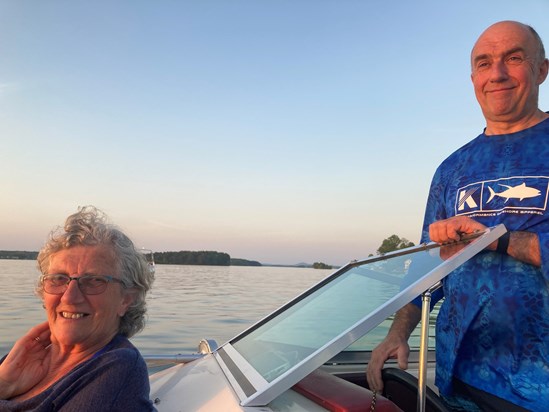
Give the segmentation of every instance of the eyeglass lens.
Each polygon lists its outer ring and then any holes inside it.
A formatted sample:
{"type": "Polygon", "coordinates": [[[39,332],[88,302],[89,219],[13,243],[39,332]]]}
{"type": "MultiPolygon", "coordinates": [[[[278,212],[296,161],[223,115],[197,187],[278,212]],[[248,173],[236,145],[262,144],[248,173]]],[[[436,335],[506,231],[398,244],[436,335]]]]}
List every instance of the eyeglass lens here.
{"type": "Polygon", "coordinates": [[[63,294],[72,280],[76,281],[81,292],[88,295],[100,294],[104,292],[110,280],[110,277],[95,275],[86,275],[79,277],[70,277],[67,275],[57,274],[43,276],[42,281],[44,288],[44,292],[52,294],[63,294]]]}

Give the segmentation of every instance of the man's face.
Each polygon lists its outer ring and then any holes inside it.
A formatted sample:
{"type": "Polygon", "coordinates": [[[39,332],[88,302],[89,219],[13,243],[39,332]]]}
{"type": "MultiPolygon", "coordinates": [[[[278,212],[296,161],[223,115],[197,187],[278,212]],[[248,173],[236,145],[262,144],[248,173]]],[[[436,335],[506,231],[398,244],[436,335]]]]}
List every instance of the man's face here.
{"type": "Polygon", "coordinates": [[[471,76],[476,96],[488,124],[495,122],[511,124],[517,124],[533,115],[537,110],[539,85],[543,82],[547,74],[547,61],[540,61],[538,47],[536,40],[526,27],[513,22],[502,22],[491,27],[484,32],[474,46],[471,57],[472,72],[471,76]]]}

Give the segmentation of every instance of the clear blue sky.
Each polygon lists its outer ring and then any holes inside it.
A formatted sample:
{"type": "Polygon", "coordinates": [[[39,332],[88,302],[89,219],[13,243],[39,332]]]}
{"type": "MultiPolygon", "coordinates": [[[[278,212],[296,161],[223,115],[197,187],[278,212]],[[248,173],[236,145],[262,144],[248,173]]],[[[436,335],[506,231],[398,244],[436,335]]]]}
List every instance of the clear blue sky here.
{"type": "MultiPolygon", "coordinates": [[[[137,245],[157,250],[216,250],[266,263],[322,262],[339,264],[374,253],[383,239],[393,234],[418,242],[428,187],[435,168],[448,154],[483,131],[484,123],[470,84],[469,54],[474,41],[487,26],[499,20],[514,19],[533,25],[549,47],[549,0],[385,1],[306,0],[156,1],[10,1],[0,0],[0,249],[38,250],[51,230],[81,205],[93,204],[102,209],[136,241],[137,245]]],[[[549,84],[541,86],[540,107],[549,111],[549,84]]]]}

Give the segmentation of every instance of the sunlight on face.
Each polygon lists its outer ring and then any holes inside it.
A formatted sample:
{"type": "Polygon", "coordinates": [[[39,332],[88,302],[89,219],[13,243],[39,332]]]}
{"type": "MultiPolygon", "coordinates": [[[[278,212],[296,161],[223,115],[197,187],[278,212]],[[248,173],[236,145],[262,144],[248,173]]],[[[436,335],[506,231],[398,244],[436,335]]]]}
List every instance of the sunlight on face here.
{"type": "Polygon", "coordinates": [[[538,92],[539,86],[545,77],[539,60],[537,43],[532,35],[525,26],[510,22],[503,22],[488,28],[480,37],[473,49],[471,58],[472,70],[471,76],[476,96],[488,123],[493,122],[519,123],[533,115],[538,110],[538,92]]]}
{"type": "MultiPolygon", "coordinates": [[[[96,295],[86,295],[81,292],[76,281],[71,281],[66,291],[61,295],[55,295],[44,293],[44,303],[50,325],[52,342],[61,346],[76,347],[80,350],[104,346],[115,336],[118,330],[120,319],[125,313],[131,301],[131,295],[125,291],[122,285],[116,282],[110,282],[103,293],[96,295]]],[[[75,278],[86,274],[101,275],[110,275],[120,279],[120,274],[113,257],[112,253],[107,246],[78,246],[63,250],[52,255],[49,267],[48,274],[65,274],[75,278]]]]}

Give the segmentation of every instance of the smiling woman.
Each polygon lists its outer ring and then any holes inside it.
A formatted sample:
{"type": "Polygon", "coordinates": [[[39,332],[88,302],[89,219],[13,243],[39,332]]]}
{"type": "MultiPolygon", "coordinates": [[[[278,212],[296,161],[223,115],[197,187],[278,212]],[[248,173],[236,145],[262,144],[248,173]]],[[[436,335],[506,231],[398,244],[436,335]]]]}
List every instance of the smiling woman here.
{"type": "Polygon", "coordinates": [[[128,339],[144,327],[145,298],[154,278],[144,257],[134,246],[130,239],[116,227],[108,223],[105,216],[94,207],[85,207],[67,218],[64,228],[54,233],[38,255],[38,262],[42,273],[35,292],[42,298],[48,321],[36,326],[16,342],[12,350],[0,363],[0,410],[21,411],[25,410],[46,411],[56,410],[103,411],[130,410],[148,411],[155,409],[149,399],[149,386],[146,366],[140,354],[128,339]]]}

